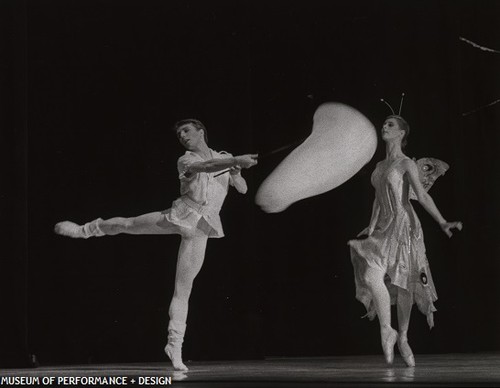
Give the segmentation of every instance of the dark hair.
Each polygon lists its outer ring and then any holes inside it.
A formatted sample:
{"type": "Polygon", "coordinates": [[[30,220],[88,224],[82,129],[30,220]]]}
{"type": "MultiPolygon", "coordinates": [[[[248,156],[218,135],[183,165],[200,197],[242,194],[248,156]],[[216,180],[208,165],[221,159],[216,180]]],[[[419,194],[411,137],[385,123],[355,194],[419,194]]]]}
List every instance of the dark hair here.
{"type": "Polygon", "coordinates": [[[386,118],[387,119],[392,118],[396,120],[398,122],[400,129],[404,131],[405,133],[402,139],[401,143],[401,147],[404,148],[407,144],[407,140],[409,136],[410,132],[410,127],[409,125],[404,118],[398,115],[391,115],[386,118]]]}
{"type": "Polygon", "coordinates": [[[178,131],[177,130],[183,126],[190,124],[194,126],[197,130],[203,130],[204,132],[204,137],[205,143],[209,144],[208,143],[208,139],[207,132],[206,128],[202,122],[196,119],[185,119],[178,121],[174,124],[173,129],[176,133],[178,131]]]}

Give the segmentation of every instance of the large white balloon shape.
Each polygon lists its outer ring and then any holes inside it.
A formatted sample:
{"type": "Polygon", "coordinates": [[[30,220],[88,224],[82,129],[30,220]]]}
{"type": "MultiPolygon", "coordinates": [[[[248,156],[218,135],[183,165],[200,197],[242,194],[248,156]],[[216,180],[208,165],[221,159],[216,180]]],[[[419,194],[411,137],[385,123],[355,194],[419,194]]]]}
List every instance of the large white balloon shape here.
{"type": "Polygon", "coordinates": [[[344,183],[359,171],[374,155],[377,144],[377,137],[375,129],[371,122],[362,114],[352,107],[339,103],[326,103],[317,108],[313,118],[313,127],[311,135],[300,145],[289,154],[262,183],[256,195],[256,202],[265,212],[272,213],[281,212],[297,201],[323,193],[333,189],[344,183]]]}

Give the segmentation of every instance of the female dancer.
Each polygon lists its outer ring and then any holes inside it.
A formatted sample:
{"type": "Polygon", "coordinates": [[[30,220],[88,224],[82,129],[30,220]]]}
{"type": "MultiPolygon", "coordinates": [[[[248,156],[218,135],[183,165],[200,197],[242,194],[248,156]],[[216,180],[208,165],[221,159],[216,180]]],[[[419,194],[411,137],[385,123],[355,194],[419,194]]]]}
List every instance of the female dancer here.
{"type": "Polygon", "coordinates": [[[425,251],[422,228],[418,218],[410,202],[410,189],[414,191],[418,200],[424,208],[439,224],[444,233],[451,238],[453,228],[462,229],[462,222],[447,222],[440,213],[433,200],[420,182],[417,164],[403,153],[402,149],[406,144],[410,129],[406,121],[400,115],[391,115],[385,120],[382,130],[382,138],[386,144],[386,158],[377,164],[371,178],[375,191],[375,198],[370,225],[357,236],[368,234],[366,239],[349,241],[352,262],[355,274],[356,298],[364,304],[368,312],[367,316],[372,320],[377,314],[380,325],[382,347],[387,364],[392,364],[394,356],[393,349],[396,342],[406,364],[411,367],[415,365],[415,360],[408,342],[407,334],[412,306],[415,302],[421,312],[426,315],[429,326],[433,327],[433,313],[436,309],[433,304],[437,297],[425,251]],[[397,309],[399,328],[399,333],[391,327],[391,296],[397,300],[397,309]]]}

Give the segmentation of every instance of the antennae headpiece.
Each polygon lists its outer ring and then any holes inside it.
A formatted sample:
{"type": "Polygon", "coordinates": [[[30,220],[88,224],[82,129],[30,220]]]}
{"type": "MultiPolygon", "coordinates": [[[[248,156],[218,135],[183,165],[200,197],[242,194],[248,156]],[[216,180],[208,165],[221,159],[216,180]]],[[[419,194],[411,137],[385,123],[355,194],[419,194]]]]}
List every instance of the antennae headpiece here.
{"type": "MultiPolygon", "coordinates": [[[[402,93],[400,102],[398,116],[400,116],[402,111],[402,107],[404,98],[404,95],[406,94],[402,93]]],[[[390,109],[393,115],[397,115],[396,114],[394,110],[390,104],[388,102],[381,98],[380,101],[386,104],[390,109]]]]}

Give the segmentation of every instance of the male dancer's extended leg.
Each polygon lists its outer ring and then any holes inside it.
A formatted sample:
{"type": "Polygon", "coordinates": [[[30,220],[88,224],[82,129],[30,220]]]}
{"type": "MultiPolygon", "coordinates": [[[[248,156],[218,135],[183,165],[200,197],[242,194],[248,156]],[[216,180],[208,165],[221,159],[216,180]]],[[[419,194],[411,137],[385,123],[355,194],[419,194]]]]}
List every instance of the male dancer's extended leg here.
{"type": "Polygon", "coordinates": [[[188,304],[194,280],[203,265],[207,241],[207,236],[200,233],[199,235],[183,236],[180,244],[177,264],[174,294],[170,305],[169,312],[170,319],[168,330],[168,342],[165,348],[165,352],[170,358],[175,369],[184,371],[189,370],[182,361],[182,345],[186,327],[186,323],[188,311],[188,304]]]}
{"type": "Polygon", "coordinates": [[[165,217],[165,212],[152,212],[141,216],[125,218],[123,217],[116,217],[106,220],[99,218],[90,222],[81,225],[68,221],[59,222],[54,229],[56,233],[70,237],[77,238],[85,238],[102,236],[107,235],[114,235],[122,233],[133,234],[170,234],[179,233],[179,226],[168,222],[165,217]]]}
{"type": "Polygon", "coordinates": [[[370,267],[368,267],[364,276],[367,287],[369,288],[372,294],[377,315],[379,320],[382,346],[387,363],[392,364],[394,355],[393,349],[398,337],[397,332],[391,326],[391,313],[390,296],[384,281],[385,274],[382,270],[370,267]]]}
{"type": "Polygon", "coordinates": [[[194,280],[203,265],[208,236],[202,230],[208,225],[202,225],[201,229],[196,228],[192,231],[171,223],[165,218],[164,212],[153,212],[141,216],[128,218],[117,217],[106,220],[97,219],[81,226],[69,221],[60,222],[55,227],[55,233],[76,238],[86,238],[94,236],[115,235],[120,233],[137,234],[168,234],[179,233],[182,237],[178,254],[174,294],[169,310],[170,320],[168,329],[169,333],[168,340],[165,350],[176,370],[188,370],[182,361],[182,345],[185,332],[188,309],[188,303],[194,280]]]}
{"type": "Polygon", "coordinates": [[[168,234],[179,233],[179,227],[167,221],[165,218],[164,212],[152,212],[140,216],[127,218],[117,217],[98,222],[98,226],[103,233],[107,235],[115,235],[120,233],[135,234],[168,234]]]}

